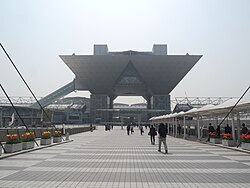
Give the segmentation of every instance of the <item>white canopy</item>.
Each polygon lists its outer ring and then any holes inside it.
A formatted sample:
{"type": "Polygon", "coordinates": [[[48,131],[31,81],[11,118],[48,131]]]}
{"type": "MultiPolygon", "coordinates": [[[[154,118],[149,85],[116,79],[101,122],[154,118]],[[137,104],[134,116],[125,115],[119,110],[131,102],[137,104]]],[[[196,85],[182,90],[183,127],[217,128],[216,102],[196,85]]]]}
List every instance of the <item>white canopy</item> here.
{"type": "MultiPolygon", "coordinates": [[[[214,106],[216,105],[209,104],[202,107],[198,109],[196,108],[194,108],[186,112],[183,112],[165,115],[156,117],[150,118],[150,120],[164,120],[182,116],[186,115],[195,116],[202,115],[221,114],[225,114],[229,112],[234,106],[237,103],[238,99],[231,99],[221,104],[214,106]]],[[[250,99],[246,100],[241,100],[233,110],[233,112],[250,112],[250,99]]]]}

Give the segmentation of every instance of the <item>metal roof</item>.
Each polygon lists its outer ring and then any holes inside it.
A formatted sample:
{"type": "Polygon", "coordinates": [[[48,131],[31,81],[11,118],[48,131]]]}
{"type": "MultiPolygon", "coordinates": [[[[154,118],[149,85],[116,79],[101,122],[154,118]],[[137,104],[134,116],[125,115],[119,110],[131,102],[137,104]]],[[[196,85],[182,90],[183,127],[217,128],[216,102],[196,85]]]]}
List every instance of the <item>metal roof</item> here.
{"type": "MultiPolygon", "coordinates": [[[[223,115],[223,116],[229,112],[233,108],[237,101],[236,99],[231,99],[219,105],[215,105],[209,104],[205,106],[198,109],[196,108],[194,108],[184,113],[179,113],[171,114],[160,116],[153,117],[148,120],[158,120],[169,119],[175,117],[187,115],[193,116],[197,116],[201,115],[206,116],[211,116],[211,114],[216,115],[223,115]]],[[[249,114],[250,108],[250,101],[248,98],[247,100],[243,100],[238,103],[235,107],[231,114],[244,113],[245,113],[249,114]]]]}

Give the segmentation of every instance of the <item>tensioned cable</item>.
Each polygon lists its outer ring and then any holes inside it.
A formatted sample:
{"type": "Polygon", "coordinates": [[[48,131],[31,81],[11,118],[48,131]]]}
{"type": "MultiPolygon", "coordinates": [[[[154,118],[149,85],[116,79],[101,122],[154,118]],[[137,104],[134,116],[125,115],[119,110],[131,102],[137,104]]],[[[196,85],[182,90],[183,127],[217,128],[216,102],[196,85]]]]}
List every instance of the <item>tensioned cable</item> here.
{"type": "Polygon", "coordinates": [[[218,126],[220,126],[230,114],[237,105],[241,100],[250,88],[250,85],[238,100],[228,113],[220,123],[218,126]]]}
{"type": "MultiPolygon", "coordinates": [[[[17,72],[23,81],[30,92],[40,107],[43,112],[44,113],[51,124],[55,129],[57,132],[58,130],[54,124],[52,123],[51,119],[46,112],[40,103],[31,89],[25,80],[20,72],[17,68],[12,60],[5,49],[1,43],[0,44],[0,45],[6,55],[17,72]]],[[[61,136],[61,137],[63,140],[65,139],[61,136]]]]}
{"type": "MultiPolygon", "coordinates": [[[[0,86],[5,95],[9,101],[15,111],[22,122],[24,126],[25,126],[27,131],[30,133],[30,131],[26,124],[25,123],[23,119],[20,115],[16,108],[12,102],[8,95],[1,84],[0,85],[0,86]]],[[[36,145],[39,146],[37,142],[35,140],[36,145]]]]}

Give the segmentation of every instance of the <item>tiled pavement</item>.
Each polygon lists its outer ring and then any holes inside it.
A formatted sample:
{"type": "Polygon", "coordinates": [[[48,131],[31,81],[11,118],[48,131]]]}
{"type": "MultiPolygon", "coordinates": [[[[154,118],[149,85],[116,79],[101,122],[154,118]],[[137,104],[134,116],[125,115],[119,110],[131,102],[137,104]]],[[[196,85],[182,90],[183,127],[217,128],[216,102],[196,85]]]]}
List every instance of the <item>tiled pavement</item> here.
{"type": "Polygon", "coordinates": [[[104,131],[103,127],[99,127],[99,130],[92,132],[87,132],[70,136],[75,141],[15,156],[0,160],[0,187],[22,187],[26,188],[31,187],[44,187],[48,188],[53,187],[101,187],[113,188],[120,187],[127,188],[146,187],[144,188],[163,187],[224,187],[250,187],[250,156],[249,154],[218,147],[190,141],[168,137],[167,139],[169,150],[169,154],[165,154],[157,152],[157,145],[150,145],[148,135],[141,136],[136,128],[134,135],[127,136],[126,131],[117,127],[112,131],[104,131]]]}

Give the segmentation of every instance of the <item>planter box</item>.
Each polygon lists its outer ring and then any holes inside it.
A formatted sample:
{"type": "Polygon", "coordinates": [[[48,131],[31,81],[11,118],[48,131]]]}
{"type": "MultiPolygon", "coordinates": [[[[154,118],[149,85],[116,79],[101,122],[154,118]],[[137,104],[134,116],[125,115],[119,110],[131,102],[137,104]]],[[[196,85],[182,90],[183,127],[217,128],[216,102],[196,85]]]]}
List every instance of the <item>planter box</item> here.
{"type": "Polygon", "coordinates": [[[62,141],[62,138],[60,137],[53,137],[53,143],[57,143],[62,141]]]}
{"type": "Polygon", "coordinates": [[[250,150],[250,143],[248,143],[242,142],[241,144],[241,148],[246,150],[250,150]]]}
{"type": "Polygon", "coordinates": [[[23,148],[24,150],[34,148],[34,141],[30,141],[32,142],[23,142],[23,148]]]}
{"type": "Polygon", "coordinates": [[[22,143],[19,143],[15,144],[6,144],[4,145],[6,153],[11,153],[15,152],[20,151],[22,150],[23,144],[22,143]]]}
{"type": "Polygon", "coordinates": [[[230,146],[231,147],[236,146],[236,142],[233,140],[228,140],[222,139],[222,144],[225,146],[230,146]]]}
{"type": "Polygon", "coordinates": [[[221,144],[221,139],[219,138],[210,138],[210,142],[216,144],[221,144]]]}
{"type": "Polygon", "coordinates": [[[41,139],[40,141],[40,145],[50,145],[51,143],[51,138],[47,139],[41,139]]]}

